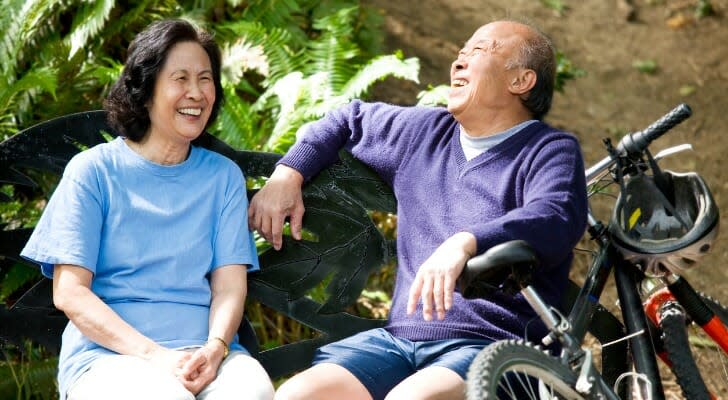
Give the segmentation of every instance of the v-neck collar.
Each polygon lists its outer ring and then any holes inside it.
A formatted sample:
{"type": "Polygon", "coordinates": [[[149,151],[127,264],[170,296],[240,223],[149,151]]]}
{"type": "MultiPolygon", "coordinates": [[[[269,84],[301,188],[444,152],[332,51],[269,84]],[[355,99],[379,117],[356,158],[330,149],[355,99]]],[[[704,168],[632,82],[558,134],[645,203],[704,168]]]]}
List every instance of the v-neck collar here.
{"type": "Polygon", "coordinates": [[[460,176],[471,170],[492,159],[501,155],[503,150],[522,142],[525,138],[530,137],[532,132],[538,129],[543,125],[540,121],[536,121],[525,126],[509,137],[470,160],[467,160],[460,140],[461,128],[460,124],[457,124],[453,137],[451,139],[451,146],[454,147],[453,152],[460,176]]]}

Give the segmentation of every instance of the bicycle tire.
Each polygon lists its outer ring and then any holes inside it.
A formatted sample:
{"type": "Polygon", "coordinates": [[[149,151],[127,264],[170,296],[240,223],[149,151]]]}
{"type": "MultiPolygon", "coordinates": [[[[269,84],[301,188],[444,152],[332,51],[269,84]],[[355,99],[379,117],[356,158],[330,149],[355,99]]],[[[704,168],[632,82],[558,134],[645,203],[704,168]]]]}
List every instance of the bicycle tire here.
{"type": "Polygon", "coordinates": [[[698,294],[707,306],[717,315],[724,325],[728,326],[728,309],[722,304],[718,301],[714,299],[710,296],[702,292],[698,292],[698,294]]]}
{"type": "Polygon", "coordinates": [[[684,312],[677,308],[671,308],[663,312],[659,325],[662,332],[662,338],[667,356],[673,366],[671,368],[682,391],[684,396],[687,400],[700,399],[707,399],[711,397],[702,377],[690,348],[686,326],[686,318],[684,312]]]}
{"type": "Polygon", "coordinates": [[[541,399],[541,390],[548,390],[549,398],[570,399],[582,399],[586,398],[574,389],[577,378],[576,374],[557,358],[550,355],[530,343],[520,340],[503,340],[495,343],[485,348],[476,356],[469,369],[466,382],[467,387],[466,394],[468,400],[521,399],[541,399]]]}

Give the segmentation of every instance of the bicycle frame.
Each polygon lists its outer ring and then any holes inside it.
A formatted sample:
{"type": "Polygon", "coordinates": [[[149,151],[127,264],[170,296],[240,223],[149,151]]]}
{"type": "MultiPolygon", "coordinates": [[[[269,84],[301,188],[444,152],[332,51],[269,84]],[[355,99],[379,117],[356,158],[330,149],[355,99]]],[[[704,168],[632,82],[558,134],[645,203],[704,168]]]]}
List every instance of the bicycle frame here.
{"type": "MultiPolygon", "coordinates": [[[[588,231],[591,239],[598,244],[598,249],[591,262],[584,283],[566,319],[547,307],[530,287],[525,288],[522,292],[532,306],[545,322],[551,333],[543,342],[547,344],[557,338],[563,345],[561,358],[579,373],[579,380],[582,384],[587,381],[592,384],[576,389],[597,398],[617,398],[602,376],[594,371],[589,350],[579,348],[585,338],[589,324],[598,308],[600,299],[609,277],[613,271],[623,320],[626,330],[624,340],[628,340],[636,374],[648,381],[649,399],[664,399],[664,393],[658,368],[656,353],[652,343],[657,341],[654,327],[658,325],[659,315],[664,305],[671,302],[680,304],[690,318],[703,328],[710,337],[728,354],[728,331],[721,321],[702,301],[685,279],[677,275],[668,275],[662,278],[666,288],[653,294],[642,305],[640,283],[645,278],[637,266],[625,260],[613,244],[607,227],[593,215],[590,208],[588,218],[588,231]],[[654,325],[650,326],[648,318],[654,325]]],[[[606,141],[610,155],[585,171],[588,184],[594,183],[608,174],[619,157],[629,156],[636,157],[645,152],[650,142],[690,115],[690,109],[683,105],[643,131],[624,138],[616,150],[606,141]],[[685,113],[679,117],[674,114],[685,113]]]]}

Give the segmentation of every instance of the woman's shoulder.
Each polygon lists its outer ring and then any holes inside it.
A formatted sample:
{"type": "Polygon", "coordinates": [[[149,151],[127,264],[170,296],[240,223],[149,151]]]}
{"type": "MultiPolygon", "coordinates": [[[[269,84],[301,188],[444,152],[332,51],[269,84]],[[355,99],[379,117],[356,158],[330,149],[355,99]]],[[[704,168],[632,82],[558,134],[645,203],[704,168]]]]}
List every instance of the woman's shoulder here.
{"type": "Polygon", "coordinates": [[[221,154],[203,147],[194,147],[198,160],[198,167],[209,169],[217,173],[226,172],[235,176],[242,177],[242,172],[239,166],[231,159],[221,154]]]}
{"type": "Polygon", "coordinates": [[[119,152],[119,146],[122,145],[120,137],[109,142],[98,144],[90,148],[83,150],[72,157],[64,169],[64,176],[77,176],[92,172],[97,170],[108,162],[115,154],[119,152]]]}

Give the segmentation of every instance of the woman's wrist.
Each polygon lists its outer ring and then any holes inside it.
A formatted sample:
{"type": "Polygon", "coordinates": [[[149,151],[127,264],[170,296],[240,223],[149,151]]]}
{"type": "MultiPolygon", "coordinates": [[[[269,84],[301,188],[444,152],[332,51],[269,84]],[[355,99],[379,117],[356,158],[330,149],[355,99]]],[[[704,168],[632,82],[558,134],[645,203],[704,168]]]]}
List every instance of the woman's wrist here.
{"type": "Polygon", "coordinates": [[[222,347],[223,351],[223,359],[224,359],[228,356],[229,352],[229,346],[227,342],[222,338],[218,336],[210,336],[207,341],[206,345],[212,345],[220,347],[222,347]]]}

